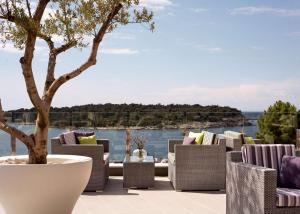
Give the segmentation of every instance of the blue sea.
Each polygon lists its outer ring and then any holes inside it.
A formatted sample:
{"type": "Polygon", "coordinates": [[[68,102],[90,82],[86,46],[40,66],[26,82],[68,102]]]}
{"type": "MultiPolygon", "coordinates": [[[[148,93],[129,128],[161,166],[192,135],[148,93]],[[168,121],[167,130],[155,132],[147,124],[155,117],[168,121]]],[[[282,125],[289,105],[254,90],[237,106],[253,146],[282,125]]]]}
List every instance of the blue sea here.
{"type": "MultiPolygon", "coordinates": [[[[164,129],[160,130],[137,130],[133,131],[133,135],[140,135],[145,137],[148,141],[145,147],[148,153],[148,155],[152,155],[156,158],[160,160],[161,159],[167,158],[167,153],[168,149],[167,146],[168,139],[183,138],[182,130],[176,129],[164,129]]],[[[108,139],[110,140],[110,154],[111,152],[110,161],[112,162],[121,161],[124,157],[124,144],[125,130],[93,130],[96,134],[97,138],[108,139]]],[[[9,155],[11,150],[10,145],[10,135],[0,131],[0,156],[9,155]]],[[[67,131],[66,129],[56,128],[49,128],[49,136],[48,150],[51,154],[50,139],[57,136],[63,132],[67,131]]],[[[242,127],[227,127],[225,128],[209,128],[205,130],[207,130],[216,133],[222,133],[226,130],[242,131],[242,127]]],[[[256,125],[252,126],[248,126],[244,127],[244,131],[247,135],[255,137],[257,130],[257,126],[256,125]]],[[[34,129],[34,125],[16,125],[16,127],[22,130],[26,133],[31,133],[34,129]]],[[[22,143],[17,141],[17,154],[27,154],[26,147],[22,143]]],[[[200,131],[198,130],[191,130],[194,131],[200,131]]]]}

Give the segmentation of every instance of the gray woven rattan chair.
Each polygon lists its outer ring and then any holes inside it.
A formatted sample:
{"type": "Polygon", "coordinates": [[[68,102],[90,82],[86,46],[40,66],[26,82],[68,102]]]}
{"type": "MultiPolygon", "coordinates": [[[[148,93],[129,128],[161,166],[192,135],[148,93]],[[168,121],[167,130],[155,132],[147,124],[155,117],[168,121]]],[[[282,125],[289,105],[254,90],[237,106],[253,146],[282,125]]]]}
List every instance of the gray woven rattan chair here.
{"type": "Polygon", "coordinates": [[[187,190],[218,190],[225,189],[226,151],[226,140],[222,138],[217,137],[214,141],[214,145],[182,145],[183,139],[169,140],[168,167],[168,176],[173,186],[176,191],[187,190]]]}
{"type": "Polygon", "coordinates": [[[71,145],[61,144],[59,137],[51,139],[51,150],[52,154],[59,154],[78,155],[87,156],[93,158],[93,164],[90,179],[84,191],[93,191],[104,190],[104,189],[109,177],[109,140],[103,139],[97,140],[97,145],[79,145],[81,144],[71,145]]]}
{"type": "Polygon", "coordinates": [[[300,207],[292,206],[292,204],[296,202],[295,197],[298,197],[297,201],[300,200],[300,190],[287,189],[277,188],[278,170],[275,168],[280,168],[282,155],[293,155],[295,154],[293,145],[245,145],[251,150],[244,150],[244,147],[242,148],[244,159],[243,163],[242,152],[235,151],[227,153],[226,194],[226,213],[229,214],[300,214],[300,207]],[[256,164],[250,164],[244,154],[249,154],[251,161],[256,164]],[[272,155],[274,158],[270,161],[269,153],[273,153],[272,155]],[[268,164],[268,168],[261,165],[268,164]],[[295,191],[298,192],[298,196],[295,196],[295,191]],[[282,190],[284,193],[280,194],[282,190]]]}
{"type": "MultiPolygon", "coordinates": [[[[231,131],[224,131],[224,134],[221,134],[219,135],[226,139],[226,151],[241,151],[241,148],[242,146],[245,142],[244,138],[244,134],[239,132],[231,131]]],[[[257,139],[253,139],[256,145],[257,144],[261,144],[261,140],[257,139]]]]}

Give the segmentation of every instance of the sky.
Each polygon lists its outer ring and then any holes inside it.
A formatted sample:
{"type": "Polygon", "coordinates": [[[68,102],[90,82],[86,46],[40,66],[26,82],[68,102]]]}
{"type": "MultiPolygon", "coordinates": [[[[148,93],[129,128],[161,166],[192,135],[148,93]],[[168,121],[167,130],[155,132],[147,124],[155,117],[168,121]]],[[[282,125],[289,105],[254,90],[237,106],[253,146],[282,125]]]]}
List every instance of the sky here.
{"type": "MultiPolygon", "coordinates": [[[[134,24],[121,27],[112,33],[106,35],[100,49],[97,64],[75,79],[70,81],[59,89],[53,101],[52,106],[59,107],[86,104],[113,103],[172,104],[170,103],[230,106],[245,111],[262,111],[277,100],[289,101],[300,109],[300,0],[244,0],[240,1],[232,0],[141,0],[143,5],[154,11],[155,16],[156,28],[152,34],[144,25],[134,24]]],[[[22,53],[9,44],[0,48],[0,96],[4,110],[32,107],[26,91],[19,59],[22,53]]],[[[89,47],[83,50],[76,49],[60,55],[57,62],[56,77],[75,68],[85,61],[89,53],[89,47]]],[[[34,59],[34,75],[41,94],[45,80],[48,51],[47,47],[43,42],[38,42],[34,59]]]]}

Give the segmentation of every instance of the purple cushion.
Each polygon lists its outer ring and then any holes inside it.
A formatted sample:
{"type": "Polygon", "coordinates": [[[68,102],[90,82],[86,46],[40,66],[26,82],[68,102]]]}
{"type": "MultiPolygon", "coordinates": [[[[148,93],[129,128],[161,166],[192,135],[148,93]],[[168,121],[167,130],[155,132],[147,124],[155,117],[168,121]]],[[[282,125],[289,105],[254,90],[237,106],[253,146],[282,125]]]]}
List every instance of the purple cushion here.
{"type": "Polygon", "coordinates": [[[300,157],[290,156],[283,156],[282,161],[282,163],[280,173],[280,186],[284,188],[289,188],[300,189],[300,157]]]}
{"type": "Polygon", "coordinates": [[[95,135],[95,133],[93,131],[89,132],[85,132],[75,131],[74,133],[76,140],[76,144],[80,144],[78,138],[79,137],[87,137],[95,135]]]}
{"type": "Polygon", "coordinates": [[[184,137],[183,144],[184,145],[190,145],[195,144],[195,140],[196,138],[184,137]]]}

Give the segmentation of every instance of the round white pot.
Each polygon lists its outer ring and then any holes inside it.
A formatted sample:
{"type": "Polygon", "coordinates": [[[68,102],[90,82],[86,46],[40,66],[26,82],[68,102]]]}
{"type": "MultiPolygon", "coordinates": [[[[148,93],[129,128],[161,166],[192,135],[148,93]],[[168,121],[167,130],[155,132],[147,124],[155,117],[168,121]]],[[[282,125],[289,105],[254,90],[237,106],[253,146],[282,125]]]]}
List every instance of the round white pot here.
{"type": "MultiPolygon", "coordinates": [[[[7,214],[70,214],[75,206],[76,202],[86,186],[90,177],[92,166],[92,159],[88,157],[68,155],[48,155],[47,159],[49,163],[44,165],[40,164],[0,164],[0,203],[7,214]]],[[[26,159],[29,157],[25,155],[24,156],[6,157],[0,157],[0,161],[14,158],[19,159],[26,159]]]]}

